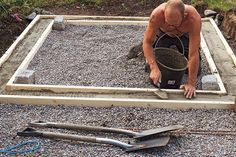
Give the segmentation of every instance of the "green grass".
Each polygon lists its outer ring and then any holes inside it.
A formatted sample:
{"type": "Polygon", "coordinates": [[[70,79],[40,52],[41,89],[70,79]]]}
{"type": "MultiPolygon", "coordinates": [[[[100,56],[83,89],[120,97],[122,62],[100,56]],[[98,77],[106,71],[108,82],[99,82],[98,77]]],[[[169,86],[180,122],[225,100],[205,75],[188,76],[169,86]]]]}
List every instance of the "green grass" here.
{"type": "Polygon", "coordinates": [[[30,12],[33,8],[40,7],[48,6],[53,5],[53,6],[58,5],[71,4],[76,2],[78,0],[1,0],[0,5],[0,17],[8,15],[12,13],[20,13],[24,15],[30,12]]]}
{"type": "MultiPolygon", "coordinates": [[[[29,13],[32,9],[38,7],[53,6],[57,5],[58,6],[68,4],[72,4],[76,2],[80,2],[81,4],[88,5],[92,5],[97,6],[101,5],[104,1],[105,0],[0,0],[0,17],[8,15],[12,13],[20,13],[21,15],[25,15],[29,13]]],[[[208,7],[212,9],[219,9],[225,11],[234,8],[236,8],[236,0],[191,0],[192,4],[204,3],[208,4],[208,7]]],[[[143,3],[147,3],[146,0],[138,0],[141,1],[143,3]]]]}
{"type": "Polygon", "coordinates": [[[59,6],[67,4],[72,4],[76,2],[80,2],[81,4],[88,5],[92,5],[97,6],[101,5],[104,0],[0,0],[0,17],[8,15],[12,13],[20,13],[21,15],[25,15],[29,13],[32,9],[37,7],[54,6],[59,6]]]}
{"type": "Polygon", "coordinates": [[[236,0],[192,0],[192,2],[191,0],[192,4],[204,3],[209,5],[207,6],[212,9],[219,9],[225,11],[229,10],[230,9],[234,9],[232,8],[236,9],[236,0]]]}

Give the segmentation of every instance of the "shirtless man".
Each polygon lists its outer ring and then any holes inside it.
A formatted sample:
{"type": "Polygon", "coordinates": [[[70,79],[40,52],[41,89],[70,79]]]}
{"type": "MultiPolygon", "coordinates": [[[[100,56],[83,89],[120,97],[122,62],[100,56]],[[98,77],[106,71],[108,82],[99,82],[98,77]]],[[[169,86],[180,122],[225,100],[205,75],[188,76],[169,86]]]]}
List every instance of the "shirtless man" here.
{"type": "MultiPolygon", "coordinates": [[[[178,36],[184,44],[185,55],[188,59],[188,82],[180,87],[184,89],[184,96],[190,99],[196,96],[196,83],[197,75],[200,63],[199,58],[200,35],[201,27],[201,18],[195,8],[189,5],[185,5],[181,0],[168,0],[167,3],[163,3],[153,10],[151,14],[149,23],[144,34],[143,47],[144,55],[150,67],[151,72],[150,73],[150,78],[156,85],[161,79],[161,73],[155,60],[153,47],[157,44],[155,42],[162,34],[166,33],[163,45],[158,46],[158,42],[157,47],[168,47],[172,46],[167,42],[173,40],[178,39],[176,36],[178,36]]],[[[182,48],[176,45],[181,53],[182,48]]],[[[177,40],[173,42],[175,43],[181,42],[177,40]]]]}

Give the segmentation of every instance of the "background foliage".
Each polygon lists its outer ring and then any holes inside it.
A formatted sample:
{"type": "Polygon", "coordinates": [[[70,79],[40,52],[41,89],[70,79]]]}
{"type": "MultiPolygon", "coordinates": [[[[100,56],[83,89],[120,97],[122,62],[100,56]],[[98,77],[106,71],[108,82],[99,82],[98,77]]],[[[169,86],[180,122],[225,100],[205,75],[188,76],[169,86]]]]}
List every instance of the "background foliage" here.
{"type": "MultiPolygon", "coordinates": [[[[0,17],[3,16],[5,16],[14,13],[19,13],[24,15],[29,13],[33,8],[40,7],[48,6],[53,5],[59,5],[72,4],[76,2],[78,2],[84,5],[97,5],[95,6],[103,5],[101,4],[107,0],[0,0],[0,17]]],[[[202,3],[207,4],[209,8],[215,9],[228,10],[232,8],[236,8],[236,0],[191,0],[192,5],[193,4],[197,4],[202,3]]],[[[146,0],[138,0],[144,3],[146,3],[146,0]]]]}
{"type": "Polygon", "coordinates": [[[209,8],[222,10],[225,11],[229,10],[230,9],[236,9],[236,0],[191,0],[192,5],[193,4],[197,4],[202,3],[207,4],[209,8]]]}
{"type": "Polygon", "coordinates": [[[80,2],[81,4],[88,5],[99,5],[101,4],[103,0],[1,0],[0,3],[0,16],[4,16],[9,14],[16,13],[26,14],[34,8],[39,7],[43,7],[53,5],[59,5],[72,4],[76,2],[80,2]]]}

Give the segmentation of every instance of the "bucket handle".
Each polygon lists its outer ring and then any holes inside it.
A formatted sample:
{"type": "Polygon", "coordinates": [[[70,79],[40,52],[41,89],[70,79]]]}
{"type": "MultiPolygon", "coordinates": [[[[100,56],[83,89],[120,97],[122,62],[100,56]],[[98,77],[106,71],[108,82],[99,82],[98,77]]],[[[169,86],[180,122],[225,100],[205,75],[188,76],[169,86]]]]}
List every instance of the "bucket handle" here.
{"type": "MultiPolygon", "coordinates": [[[[176,34],[173,35],[179,40],[181,45],[183,49],[183,56],[185,54],[184,47],[183,43],[180,39],[176,34]]],[[[168,34],[166,33],[163,34],[158,38],[156,42],[155,47],[156,48],[159,41],[166,35],[168,34]]]]}

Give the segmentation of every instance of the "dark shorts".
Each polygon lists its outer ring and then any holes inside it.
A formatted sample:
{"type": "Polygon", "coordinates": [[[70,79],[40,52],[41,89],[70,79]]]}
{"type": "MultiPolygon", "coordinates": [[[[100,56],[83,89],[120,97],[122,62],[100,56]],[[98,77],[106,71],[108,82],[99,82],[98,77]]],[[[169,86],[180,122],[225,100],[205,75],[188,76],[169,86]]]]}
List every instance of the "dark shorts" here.
{"type": "MultiPolygon", "coordinates": [[[[185,56],[188,60],[189,48],[189,37],[188,33],[185,33],[181,36],[177,38],[178,37],[171,37],[164,33],[163,31],[159,30],[157,36],[157,37],[153,45],[153,48],[160,47],[171,48],[169,47],[175,46],[179,50],[177,51],[183,54],[183,52],[185,56]],[[158,42],[158,40],[161,36],[161,38],[158,42]],[[182,45],[183,43],[183,47],[182,45]]],[[[199,64],[198,75],[200,75],[201,71],[201,57],[199,52],[199,64]]],[[[188,73],[188,70],[186,70],[186,73],[188,73]]]]}
{"type": "Polygon", "coordinates": [[[186,58],[188,58],[189,46],[189,37],[188,33],[183,34],[179,39],[176,37],[171,37],[166,34],[167,35],[164,35],[165,33],[161,31],[158,31],[158,32],[156,40],[153,45],[153,48],[160,47],[170,48],[172,46],[176,46],[179,52],[182,53],[183,53],[183,48],[181,43],[182,42],[184,47],[184,54],[186,58]],[[158,42],[159,37],[160,37],[163,36],[159,41],[158,42]],[[179,41],[181,40],[181,42],[179,41]]]}

